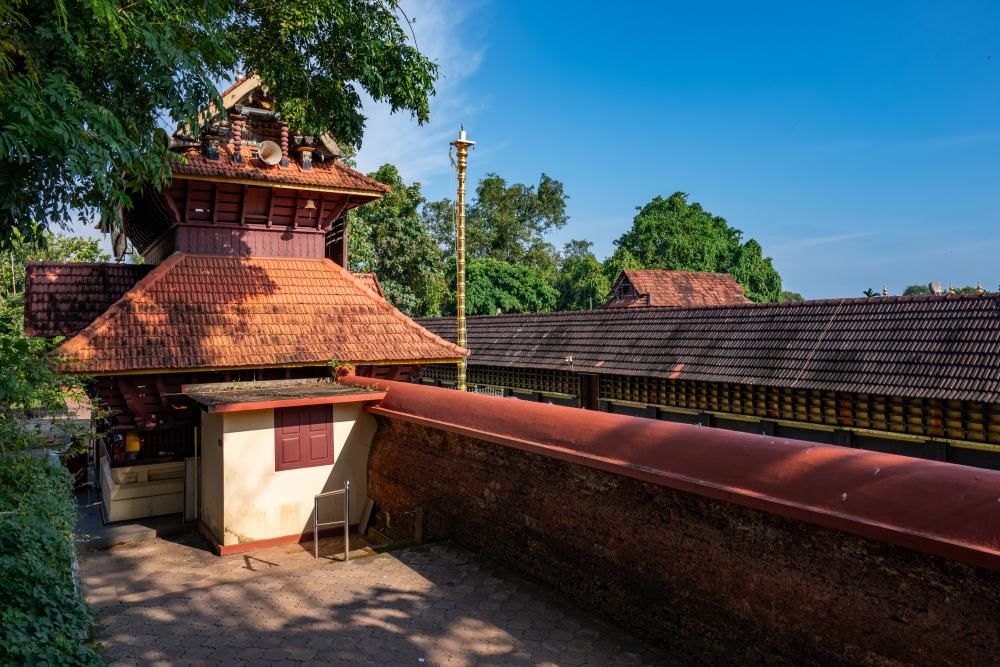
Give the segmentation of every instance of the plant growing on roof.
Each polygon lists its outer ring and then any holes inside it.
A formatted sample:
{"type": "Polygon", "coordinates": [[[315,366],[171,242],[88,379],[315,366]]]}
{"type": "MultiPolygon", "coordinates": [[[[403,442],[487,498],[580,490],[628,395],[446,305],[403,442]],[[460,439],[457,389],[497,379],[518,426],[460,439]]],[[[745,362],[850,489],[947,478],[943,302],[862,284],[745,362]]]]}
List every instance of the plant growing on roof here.
{"type": "Polygon", "coordinates": [[[47,226],[68,224],[77,216],[87,221],[99,212],[105,231],[121,227],[120,209],[132,207],[132,197],[144,187],[162,188],[171,177],[165,134],[159,129],[163,116],[177,123],[200,122],[199,111],[221,103],[214,81],[225,80],[238,64],[256,73],[277,101],[276,114],[297,130],[316,135],[327,132],[346,144],[360,147],[364,126],[360,91],[395,111],[407,111],[420,122],[427,121],[438,67],[419,52],[397,0],[293,0],[260,4],[247,0],[31,0],[0,1],[0,215],[0,243],[9,241],[14,228],[26,236],[34,232],[33,220],[47,226]]]}
{"type": "Polygon", "coordinates": [[[331,367],[335,380],[339,382],[340,379],[354,372],[355,368],[355,365],[348,362],[344,362],[333,360],[327,363],[331,367]]]}

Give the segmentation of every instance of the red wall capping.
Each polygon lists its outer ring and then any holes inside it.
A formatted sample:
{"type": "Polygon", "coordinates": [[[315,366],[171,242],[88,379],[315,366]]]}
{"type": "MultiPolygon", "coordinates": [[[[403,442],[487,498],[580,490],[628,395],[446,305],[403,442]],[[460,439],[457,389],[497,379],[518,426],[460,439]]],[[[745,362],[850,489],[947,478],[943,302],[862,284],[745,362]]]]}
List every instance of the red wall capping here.
{"type": "MultiPolygon", "coordinates": [[[[378,383],[388,394],[370,412],[582,464],[652,483],[738,504],[979,566],[1000,571],[1000,472],[859,450],[548,405],[383,380],[378,383]]],[[[350,376],[342,382],[367,387],[372,380],[350,376]]]]}

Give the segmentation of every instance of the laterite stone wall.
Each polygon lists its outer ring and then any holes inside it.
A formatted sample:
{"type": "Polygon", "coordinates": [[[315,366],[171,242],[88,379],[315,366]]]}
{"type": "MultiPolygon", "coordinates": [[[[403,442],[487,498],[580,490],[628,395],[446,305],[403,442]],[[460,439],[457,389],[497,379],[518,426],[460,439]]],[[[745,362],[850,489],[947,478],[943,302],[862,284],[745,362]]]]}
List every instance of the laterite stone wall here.
{"type": "Polygon", "coordinates": [[[429,537],[459,543],[656,646],[688,667],[699,665],[1000,665],[1000,573],[611,473],[382,416],[369,458],[369,493],[376,503],[376,524],[399,537],[412,534],[412,515],[403,515],[420,503],[428,508],[429,537]]]}

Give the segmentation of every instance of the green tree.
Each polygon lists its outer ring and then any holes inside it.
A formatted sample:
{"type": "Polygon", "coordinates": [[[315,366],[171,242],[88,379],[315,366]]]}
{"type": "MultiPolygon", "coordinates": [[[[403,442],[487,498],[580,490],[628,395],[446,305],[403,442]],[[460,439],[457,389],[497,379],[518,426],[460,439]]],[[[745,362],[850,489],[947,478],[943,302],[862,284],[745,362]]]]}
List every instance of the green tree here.
{"type": "Polygon", "coordinates": [[[862,294],[869,298],[877,297],[881,297],[881,294],[871,288],[867,288],[862,294]]]}
{"type": "MultiPolygon", "coordinates": [[[[548,312],[556,308],[559,293],[547,283],[539,273],[528,267],[514,265],[490,258],[479,258],[468,263],[466,267],[466,311],[468,315],[494,315],[498,309],[503,313],[548,312]]],[[[456,315],[456,265],[450,261],[447,279],[450,291],[444,314],[451,316],[456,315]]]]}
{"type": "Polygon", "coordinates": [[[800,293],[788,291],[783,291],[781,301],[784,302],[799,302],[805,300],[800,293]]]}
{"type": "Polygon", "coordinates": [[[725,219],[707,212],[697,203],[688,204],[686,193],[676,192],[667,199],[658,196],[640,210],[634,219],[632,228],[615,241],[616,251],[605,263],[606,275],[612,280],[624,268],[698,271],[730,273],[743,288],[749,299],[760,302],[780,302],[782,293],[780,276],[773,267],[771,258],[764,258],[761,246],[753,239],[743,242],[742,232],[728,225],[725,219]]]}
{"type": "Polygon", "coordinates": [[[382,200],[358,208],[352,216],[349,243],[349,264],[352,271],[373,272],[378,276],[387,300],[410,317],[434,316],[439,314],[445,293],[443,256],[418,211],[425,200],[421,193],[421,183],[405,184],[394,166],[387,164],[368,176],[393,188],[382,200]]]}
{"type": "Polygon", "coordinates": [[[467,229],[467,254],[469,258],[488,258],[519,266],[528,266],[549,274],[555,272],[554,248],[544,241],[544,234],[564,227],[568,220],[565,210],[567,197],[563,184],[542,173],[538,187],[518,183],[510,185],[496,173],[490,173],[478,183],[474,200],[468,206],[467,229]]]}
{"type": "Polygon", "coordinates": [[[573,240],[565,245],[559,257],[559,274],[555,286],[559,293],[558,310],[585,310],[599,306],[607,299],[611,284],[604,272],[604,268],[590,249],[594,244],[584,240],[573,240]]]}
{"type": "Polygon", "coordinates": [[[457,207],[456,202],[446,198],[436,202],[426,202],[423,207],[421,213],[425,225],[445,255],[450,256],[456,254],[457,222],[457,207]]]}
{"type": "Polygon", "coordinates": [[[923,285],[915,284],[916,285],[911,285],[906,288],[903,293],[903,296],[926,295],[930,295],[930,290],[927,285],[923,285]]]}
{"type": "Polygon", "coordinates": [[[277,114],[295,129],[316,134],[327,131],[346,144],[360,146],[364,127],[360,90],[397,111],[409,111],[420,122],[428,120],[428,97],[433,94],[438,67],[409,44],[397,0],[293,0],[260,4],[247,0],[2,0],[0,10],[0,243],[9,242],[14,228],[27,237],[40,222],[44,227],[69,224],[75,213],[86,220],[100,212],[105,228],[121,225],[115,211],[131,205],[131,198],[144,184],[161,189],[172,175],[160,122],[197,123],[208,118],[197,114],[219,96],[213,81],[226,79],[238,63],[257,74],[279,102],[277,114]]]}

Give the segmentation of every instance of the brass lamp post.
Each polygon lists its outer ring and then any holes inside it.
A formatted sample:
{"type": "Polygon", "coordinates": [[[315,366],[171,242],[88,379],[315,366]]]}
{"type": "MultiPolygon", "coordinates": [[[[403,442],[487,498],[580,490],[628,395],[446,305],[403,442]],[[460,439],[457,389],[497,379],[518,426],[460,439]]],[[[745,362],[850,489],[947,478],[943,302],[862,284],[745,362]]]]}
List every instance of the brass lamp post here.
{"type": "MultiPolygon", "coordinates": [[[[465,307],[465,222],[466,218],[465,205],[465,187],[468,151],[476,142],[467,141],[463,123],[458,140],[451,143],[457,150],[457,165],[458,179],[457,202],[457,241],[456,245],[457,257],[457,345],[463,348],[467,346],[465,307]]],[[[466,381],[467,359],[463,356],[458,365],[457,382],[459,391],[466,391],[466,381]]]]}

